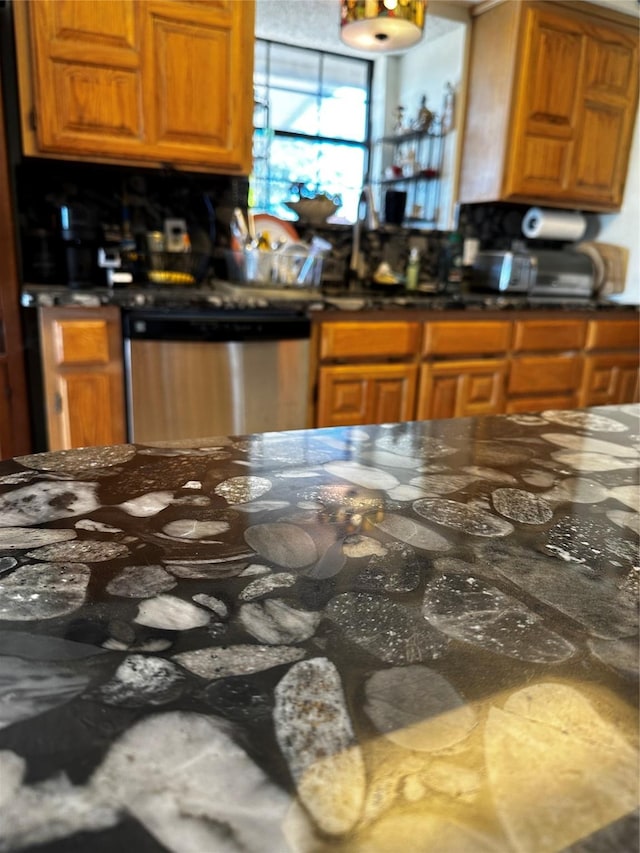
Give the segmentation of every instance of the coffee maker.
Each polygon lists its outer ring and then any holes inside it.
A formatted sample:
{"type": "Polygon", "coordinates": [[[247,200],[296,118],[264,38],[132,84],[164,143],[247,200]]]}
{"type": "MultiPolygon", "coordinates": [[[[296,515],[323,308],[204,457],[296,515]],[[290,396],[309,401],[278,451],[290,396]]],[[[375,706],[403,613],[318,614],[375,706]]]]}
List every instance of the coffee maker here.
{"type": "Polygon", "coordinates": [[[95,286],[97,278],[97,219],[96,212],[88,206],[77,202],[60,204],[57,210],[57,233],[61,272],[69,287],[78,288],[95,286]]]}

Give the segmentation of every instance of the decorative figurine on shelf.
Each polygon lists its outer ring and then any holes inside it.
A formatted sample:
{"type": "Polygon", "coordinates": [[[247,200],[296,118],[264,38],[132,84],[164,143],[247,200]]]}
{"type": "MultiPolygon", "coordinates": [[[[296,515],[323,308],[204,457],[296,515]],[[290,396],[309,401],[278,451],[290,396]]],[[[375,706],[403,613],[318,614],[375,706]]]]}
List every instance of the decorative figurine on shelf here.
{"type": "Polygon", "coordinates": [[[445,92],[443,104],[442,125],[442,133],[445,134],[454,128],[455,110],[455,91],[453,85],[449,82],[447,82],[445,88],[445,92]]]}
{"type": "Polygon", "coordinates": [[[393,134],[400,135],[406,132],[406,128],[404,122],[404,107],[399,105],[396,109],[395,113],[393,129],[393,134]]]}
{"type": "Polygon", "coordinates": [[[414,123],[414,129],[421,131],[427,131],[429,130],[434,118],[434,114],[428,108],[426,95],[422,95],[421,102],[417,117],[414,123]]]}

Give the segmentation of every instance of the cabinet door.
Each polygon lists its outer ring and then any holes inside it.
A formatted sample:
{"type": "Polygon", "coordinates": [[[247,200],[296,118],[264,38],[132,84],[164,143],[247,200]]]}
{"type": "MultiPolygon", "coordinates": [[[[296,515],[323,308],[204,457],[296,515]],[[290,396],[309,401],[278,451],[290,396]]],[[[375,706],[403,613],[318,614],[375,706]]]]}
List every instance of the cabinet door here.
{"type": "Polygon", "coordinates": [[[319,374],[317,427],[408,421],[413,419],[416,387],[417,369],[415,365],[387,365],[329,366],[321,367],[319,374]]]}
{"type": "Polygon", "coordinates": [[[532,5],[526,8],[521,78],[516,96],[512,152],[505,175],[505,197],[523,197],[548,199],[595,209],[616,209],[621,207],[638,96],[638,40],[636,31],[598,18],[532,5]]]}
{"type": "Polygon", "coordinates": [[[138,155],[145,136],[143,105],[141,56],[143,35],[144,3],[122,0],[105,3],[98,0],[68,0],[64,2],[43,0],[27,5],[30,17],[34,106],[38,148],[43,152],[121,155],[138,155]]]}
{"type": "Polygon", "coordinates": [[[617,208],[622,204],[627,163],[637,108],[638,70],[638,34],[610,26],[590,24],[585,43],[584,68],[581,91],[579,96],[574,148],[569,179],[569,194],[578,202],[582,201],[617,208]]]}
{"type": "Polygon", "coordinates": [[[162,161],[207,165],[248,174],[251,169],[253,95],[254,4],[245,0],[208,0],[194,3],[190,0],[145,0],[145,34],[143,60],[146,127],[146,146],[162,161]]]}
{"type": "Polygon", "coordinates": [[[604,405],[640,402],[639,379],[639,370],[640,358],[634,354],[612,354],[608,355],[585,355],[585,366],[579,404],[582,407],[597,405],[604,405]]]}
{"type": "Polygon", "coordinates": [[[558,13],[529,6],[526,12],[522,73],[516,97],[512,152],[505,187],[506,195],[522,195],[560,198],[567,191],[570,177],[570,161],[579,105],[575,90],[580,83],[584,45],[584,33],[579,23],[558,13]]]}
{"type": "Polygon", "coordinates": [[[499,413],[504,410],[505,390],[507,363],[505,359],[485,359],[469,361],[455,361],[421,365],[417,409],[417,419],[435,419],[499,413]]]}
{"type": "Polygon", "coordinates": [[[42,308],[40,316],[41,347],[47,426],[49,450],[69,449],[74,447],[119,444],[126,440],[123,366],[119,310],[115,306],[96,309],[68,308],[42,308]]]}
{"type": "MultiPolygon", "coordinates": [[[[197,3],[178,0],[41,0],[29,5],[33,87],[38,152],[111,159],[132,158],[160,163],[171,162],[246,173],[250,170],[252,105],[253,3],[228,0],[203,0],[197,3]]],[[[24,34],[17,33],[19,49],[26,50],[24,34]]]]}

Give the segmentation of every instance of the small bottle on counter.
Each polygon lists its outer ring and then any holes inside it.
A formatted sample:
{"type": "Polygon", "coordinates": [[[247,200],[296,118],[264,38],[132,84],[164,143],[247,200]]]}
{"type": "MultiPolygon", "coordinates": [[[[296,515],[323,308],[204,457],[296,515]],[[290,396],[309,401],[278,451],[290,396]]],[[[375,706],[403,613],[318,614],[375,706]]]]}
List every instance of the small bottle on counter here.
{"type": "Polygon", "coordinates": [[[409,291],[417,290],[418,282],[420,259],[419,249],[413,246],[410,250],[406,270],[405,288],[409,291]]]}
{"type": "Polygon", "coordinates": [[[441,247],[438,268],[438,276],[440,289],[453,293],[457,292],[460,290],[463,279],[463,260],[462,256],[463,250],[462,235],[457,232],[452,232],[448,236],[445,244],[441,247]]]}

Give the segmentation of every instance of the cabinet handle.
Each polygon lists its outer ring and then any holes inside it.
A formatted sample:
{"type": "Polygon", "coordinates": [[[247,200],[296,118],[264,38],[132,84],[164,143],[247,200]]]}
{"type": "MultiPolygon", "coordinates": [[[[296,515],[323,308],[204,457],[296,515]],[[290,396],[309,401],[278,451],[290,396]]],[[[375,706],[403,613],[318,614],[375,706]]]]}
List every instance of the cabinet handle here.
{"type": "Polygon", "coordinates": [[[54,397],[54,413],[58,415],[62,413],[63,409],[63,403],[61,394],[59,392],[55,392],[54,397]]]}

